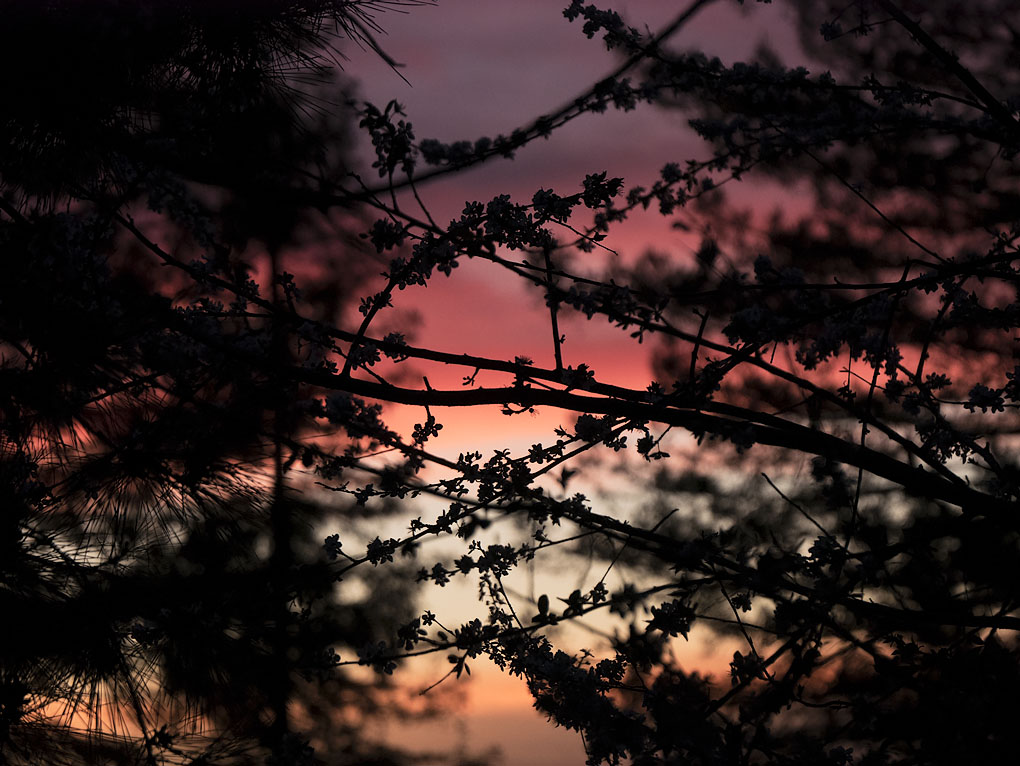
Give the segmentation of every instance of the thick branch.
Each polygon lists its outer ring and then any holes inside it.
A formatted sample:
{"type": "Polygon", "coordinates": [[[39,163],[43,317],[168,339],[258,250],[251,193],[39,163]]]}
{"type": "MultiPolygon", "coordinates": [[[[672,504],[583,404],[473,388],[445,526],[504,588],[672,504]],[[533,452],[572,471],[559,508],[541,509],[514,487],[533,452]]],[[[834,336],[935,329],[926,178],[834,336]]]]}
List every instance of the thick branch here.
{"type": "Polygon", "coordinates": [[[1009,504],[966,486],[958,485],[921,468],[912,467],[878,451],[847,442],[829,434],[777,418],[769,425],[709,414],[696,407],[688,409],[524,386],[454,390],[426,390],[410,389],[353,378],[344,380],[337,376],[319,371],[292,368],[290,373],[304,382],[332,390],[340,390],[386,402],[433,407],[466,407],[484,405],[550,406],[579,413],[616,415],[643,422],[657,422],[687,429],[697,435],[710,434],[779,447],[807,454],[817,455],[860,468],[900,486],[910,494],[956,505],[972,513],[986,513],[993,510],[1005,511],[1009,504]]]}

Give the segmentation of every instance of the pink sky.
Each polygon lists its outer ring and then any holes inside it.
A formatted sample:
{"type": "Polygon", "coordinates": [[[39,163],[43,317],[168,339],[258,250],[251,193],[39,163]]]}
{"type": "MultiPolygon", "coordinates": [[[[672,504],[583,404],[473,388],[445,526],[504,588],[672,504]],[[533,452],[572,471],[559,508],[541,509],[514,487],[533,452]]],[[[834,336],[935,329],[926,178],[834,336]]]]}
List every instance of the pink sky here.
{"type": "MultiPolygon", "coordinates": [[[[400,63],[405,82],[373,53],[347,46],[346,71],[358,81],[358,97],[381,106],[396,98],[404,107],[418,137],[450,141],[505,134],[572,99],[619,64],[598,39],[589,40],[561,15],[566,3],[555,0],[440,0],[437,5],[378,15],[386,33],[378,41],[400,63]]],[[[642,107],[630,113],[612,111],[575,120],[546,140],[528,145],[512,162],[497,160],[421,187],[422,197],[440,224],[459,214],[466,200],[485,201],[502,192],[527,201],[539,187],[573,194],[586,174],[605,170],[629,184],[650,184],[667,161],[683,162],[706,152],[681,113],[642,107]]],[[[551,333],[541,295],[485,264],[462,263],[449,279],[439,276],[426,287],[397,292],[393,305],[423,318],[415,327],[415,345],[509,360],[520,353],[547,367],[553,366],[551,333]]],[[[700,12],[676,38],[676,45],[696,46],[730,61],[750,57],[761,42],[772,41],[788,51],[794,43],[780,7],[749,4],[745,15],[734,2],[720,2],[700,12]]],[[[562,320],[565,364],[587,363],[604,382],[643,387],[651,381],[648,346],[638,346],[627,334],[596,320],[565,316],[562,320]]],[[[607,244],[629,260],[650,247],[680,259],[688,259],[699,238],[672,228],[671,220],[649,211],[616,228],[607,244]]],[[[445,412],[444,444],[466,448],[481,429],[506,435],[546,431],[560,422],[553,413],[540,413],[541,425],[503,417],[495,407],[482,412],[445,412]]],[[[634,27],[656,29],[669,22],[685,4],[653,0],[626,0],[612,4],[634,27]]],[[[419,368],[435,387],[458,387],[464,370],[419,368]]],[[[392,414],[394,426],[421,421],[420,412],[392,414]]],[[[585,257],[601,264],[613,256],[598,251],[585,257]]]]}
{"type": "MultiPolygon", "coordinates": [[[[507,133],[570,100],[618,64],[598,40],[586,40],[579,26],[561,17],[567,0],[440,0],[437,6],[380,14],[379,21],[387,33],[378,42],[401,63],[409,85],[371,54],[348,47],[347,73],[359,81],[359,97],[383,107],[392,98],[402,103],[419,139],[462,140],[507,133]]],[[[614,112],[576,120],[546,140],[525,148],[514,162],[498,161],[423,187],[421,193],[438,223],[458,215],[466,200],[485,200],[504,192],[526,201],[540,187],[573,194],[586,174],[605,170],[629,184],[650,184],[664,163],[704,156],[704,150],[679,113],[643,108],[627,114],[614,112]]],[[[415,288],[395,295],[395,307],[420,314],[414,344],[441,350],[507,359],[524,353],[543,366],[553,367],[551,335],[540,295],[526,292],[517,282],[479,264],[462,264],[449,280],[439,276],[426,288],[415,288]]],[[[523,684],[477,662],[465,709],[445,723],[434,725],[421,736],[453,748],[466,736],[477,746],[498,745],[504,750],[505,766],[580,766],[585,758],[577,735],[554,729],[532,710],[523,684]]],[[[731,61],[748,58],[762,41],[770,41],[786,51],[796,48],[781,7],[748,3],[746,17],[734,1],[718,3],[701,13],[676,40],[731,61]]],[[[573,422],[569,414],[550,411],[508,418],[495,409],[435,412],[446,427],[437,446],[449,452],[510,446],[518,450],[551,437],[553,426],[573,422]]],[[[651,379],[647,347],[637,345],[624,333],[583,319],[565,321],[565,364],[588,363],[605,382],[644,387],[651,379]]],[[[606,242],[626,259],[652,246],[677,258],[688,258],[696,242],[656,214],[637,216],[606,242]]],[[[610,5],[636,27],[658,29],[687,4],[656,0],[620,0],[610,5]]],[[[429,369],[430,383],[437,388],[456,388],[467,371],[429,369]]],[[[390,413],[390,423],[399,429],[423,420],[423,412],[405,410],[390,413]]],[[[704,645],[689,647],[688,660],[705,664],[704,645]]]]}

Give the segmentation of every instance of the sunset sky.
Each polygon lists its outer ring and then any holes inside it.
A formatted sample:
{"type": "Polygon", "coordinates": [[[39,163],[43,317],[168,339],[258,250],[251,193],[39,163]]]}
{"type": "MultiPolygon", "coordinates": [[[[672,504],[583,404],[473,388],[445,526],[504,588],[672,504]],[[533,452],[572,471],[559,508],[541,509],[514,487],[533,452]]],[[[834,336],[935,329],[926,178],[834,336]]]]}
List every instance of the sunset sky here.
{"type": "MultiPolygon", "coordinates": [[[[506,3],[493,0],[442,0],[436,5],[380,14],[378,20],[387,33],[378,39],[388,53],[403,64],[399,76],[372,53],[347,46],[346,72],[357,82],[357,97],[382,107],[393,98],[403,105],[417,137],[450,141],[505,134],[570,100],[619,64],[598,39],[589,40],[561,15],[565,3],[535,0],[506,3]]],[[[587,174],[605,171],[631,185],[652,183],[664,163],[706,157],[706,149],[689,128],[684,114],[643,106],[630,113],[613,111],[574,120],[545,141],[533,142],[510,161],[499,159],[422,186],[422,197],[437,221],[446,222],[460,213],[466,201],[486,201],[503,192],[526,202],[539,187],[572,194],[587,174]]],[[[463,261],[450,279],[436,277],[427,288],[408,289],[395,295],[395,309],[420,314],[414,341],[418,346],[503,359],[525,354],[542,366],[553,367],[551,333],[540,295],[484,264],[463,261]]],[[[747,58],[764,42],[786,53],[797,48],[782,5],[763,6],[725,2],[708,5],[675,38],[675,46],[697,47],[731,62],[747,58]]],[[[603,382],[645,387],[651,379],[648,348],[634,343],[627,333],[601,323],[567,315],[563,325],[565,365],[588,364],[603,382]]],[[[618,225],[606,244],[620,256],[598,252],[583,256],[599,265],[616,256],[628,261],[650,248],[676,259],[690,259],[700,236],[672,228],[672,221],[651,210],[618,225]]],[[[652,0],[633,0],[614,4],[632,26],[656,30],[672,19],[682,4],[652,0]]],[[[477,414],[446,413],[444,443],[465,449],[477,436],[477,414]]],[[[462,370],[429,369],[433,387],[458,387],[462,370]]],[[[536,425],[496,418],[502,437],[536,432],[536,425]]],[[[739,204],[754,202],[756,191],[732,185],[728,193],[739,204]]],[[[772,188],[768,211],[781,202],[772,188]]]]}
{"type": "MultiPolygon", "coordinates": [[[[441,0],[437,5],[381,14],[378,20],[387,32],[378,41],[401,64],[406,83],[370,52],[347,48],[346,72],[358,82],[357,96],[381,107],[394,98],[403,105],[418,137],[450,141],[505,134],[572,99],[618,64],[598,39],[589,40],[561,15],[566,3],[549,0],[441,0]]],[[[498,160],[422,187],[422,197],[439,223],[458,215],[466,200],[485,201],[502,192],[527,201],[539,187],[572,194],[586,174],[605,170],[629,184],[650,184],[664,163],[702,157],[706,154],[681,114],[644,107],[632,112],[586,116],[521,151],[513,162],[498,160]]],[[[425,288],[401,292],[394,301],[397,310],[418,312],[415,345],[508,360],[523,353],[543,366],[553,367],[551,337],[541,296],[479,264],[461,264],[449,280],[437,277],[425,288]]],[[[467,742],[478,748],[501,747],[507,766],[581,765],[585,758],[578,735],[554,728],[532,710],[524,685],[478,662],[463,713],[442,722],[406,729],[391,724],[394,737],[419,737],[438,747],[467,742]]],[[[760,44],[769,43],[786,54],[797,49],[784,7],[724,2],[702,11],[675,39],[673,45],[697,47],[731,62],[748,58],[760,44]]],[[[437,446],[454,456],[461,451],[511,446],[515,451],[552,436],[552,429],[569,417],[551,410],[507,419],[494,407],[483,413],[475,409],[436,412],[445,427],[437,446]]],[[[651,380],[648,350],[620,331],[581,318],[563,323],[565,364],[587,363],[604,382],[643,387],[651,380]]],[[[634,217],[612,235],[607,244],[621,255],[592,254],[601,263],[608,257],[631,259],[649,247],[678,259],[690,258],[699,241],[654,212],[634,217]]],[[[686,5],[660,0],[623,0],[612,4],[634,27],[659,29],[686,5]]],[[[696,640],[681,649],[683,662],[718,672],[721,653],[696,640]]],[[[457,388],[462,370],[429,369],[430,381],[434,387],[457,388]]],[[[390,423],[405,430],[423,418],[419,411],[390,411],[390,423]]],[[[468,586],[444,595],[448,598],[474,600],[474,589],[468,586]]],[[[754,192],[737,189],[730,193],[743,205],[753,201],[754,192]]],[[[433,681],[427,668],[421,677],[433,681]]]]}
{"type": "Polygon", "coordinates": [[[7,3],[0,29],[0,59],[7,63],[0,158],[0,472],[0,678],[0,766],[202,763],[459,766],[570,766],[661,763],[908,764],[1013,763],[1020,676],[1020,35],[1020,3],[901,0],[35,0],[7,3]]]}

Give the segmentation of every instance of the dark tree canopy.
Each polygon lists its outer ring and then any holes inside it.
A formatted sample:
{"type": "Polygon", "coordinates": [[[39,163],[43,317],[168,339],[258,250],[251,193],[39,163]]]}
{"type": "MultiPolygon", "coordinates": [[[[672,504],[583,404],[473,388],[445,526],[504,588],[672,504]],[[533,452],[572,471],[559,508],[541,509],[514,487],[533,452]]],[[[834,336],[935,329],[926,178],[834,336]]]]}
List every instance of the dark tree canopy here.
{"type": "MultiPolygon", "coordinates": [[[[448,143],[418,137],[400,104],[354,104],[338,66],[343,38],[376,48],[377,11],[420,2],[103,2],[4,3],[0,60],[7,75],[0,150],[0,614],[9,628],[0,633],[0,764],[403,764],[417,757],[365,739],[364,717],[410,710],[390,675],[414,656],[445,656],[456,679],[483,657],[527,682],[537,709],[582,736],[591,764],[959,764],[1015,761],[1020,622],[1018,272],[1018,9],[1004,2],[804,1],[790,4],[807,61],[763,48],[751,62],[726,63],[672,42],[692,19],[724,1],[694,0],[657,34],[609,9],[573,0],[562,15],[613,54],[615,69],[565,106],[498,135],[448,143]],[[573,120],[640,106],[682,111],[705,146],[698,157],[664,157],[657,179],[615,179],[596,164],[573,187],[468,202],[453,221],[437,221],[418,191],[434,179],[506,160],[573,120]],[[392,306],[397,295],[449,279],[469,260],[528,287],[550,331],[548,360],[503,359],[419,346],[392,306]],[[507,419],[555,409],[565,424],[519,454],[510,449],[444,454],[439,430],[447,408],[500,408],[507,419]],[[656,378],[635,387],[605,382],[589,363],[574,363],[561,329],[573,316],[622,328],[655,353],[656,378]],[[696,254],[605,258],[619,223],[651,210],[702,236],[696,254]],[[766,217],[727,198],[736,183],[804,188],[803,207],[766,217]],[[518,582],[567,560],[587,566],[582,586],[525,597],[518,582]],[[728,678],[680,663],[675,648],[687,638],[733,648],[728,678]],[[429,597],[464,580],[478,588],[478,618],[450,624],[429,597]],[[385,424],[395,405],[419,408],[421,421],[405,434],[385,424]],[[459,371],[461,388],[435,388],[425,376],[438,367],[459,371]],[[352,151],[355,121],[372,153],[365,171],[352,151]],[[582,650],[563,626],[583,624],[593,631],[582,650]],[[629,505],[598,488],[638,489],[629,505]]],[[[746,4],[748,15],[784,24],[767,3],[746,4]]]]}

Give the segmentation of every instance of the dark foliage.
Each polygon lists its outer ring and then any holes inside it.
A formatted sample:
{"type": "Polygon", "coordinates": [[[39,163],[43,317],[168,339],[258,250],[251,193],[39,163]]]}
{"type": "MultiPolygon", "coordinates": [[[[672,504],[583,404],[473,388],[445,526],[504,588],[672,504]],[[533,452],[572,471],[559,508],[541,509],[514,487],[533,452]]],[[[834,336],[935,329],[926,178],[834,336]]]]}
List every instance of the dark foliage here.
{"type": "MultiPolygon", "coordinates": [[[[2,365],[0,369],[0,467],[3,519],[0,577],[0,763],[406,763],[408,756],[364,737],[363,717],[399,715],[406,707],[400,689],[336,668],[338,649],[370,645],[409,618],[412,601],[405,568],[376,573],[367,596],[341,595],[318,531],[331,523],[359,524],[344,505],[310,498],[284,476],[293,459],[283,442],[315,430],[308,407],[292,407],[298,387],[271,370],[237,364],[229,348],[290,358],[281,334],[238,294],[227,307],[216,303],[222,285],[255,296],[257,269],[315,265],[317,278],[336,286],[311,291],[302,308],[319,319],[334,319],[364,275],[364,267],[324,259],[317,251],[343,237],[330,222],[313,219],[295,200],[302,178],[342,176],[348,166],[350,108],[332,67],[338,36],[370,36],[374,11],[393,3],[350,2],[307,3],[111,2],[4,2],[0,54],[6,75],[0,153],[2,365]],[[173,241],[175,256],[158,257],[136,223],[161,241],[173,241]]],[[[280,273],[270,305],[287,306],[295,297],[292,281],[280,273]]]]}
{"type": "Polygon", "coordinates": [[[655,37],[608,10],[574,0],[563,15],[618,56],[618,68],[561,109],[502,135],[449,143],[419,138],[398,103],[361,109],[377,186],[348,171],[342,129],[289,68],[321,75],[323,21],[363,37],[369,3],[219,5],[131,6],[111,3],[83,22],[96,37],[76,36],[63,6],[12,6],[4,63],[21,72],[31,36],[52,35],[71,59],[98,46],[76,80],[21,78],[2,118],[10,140],[0,155],[4,276],[0,289],[4,613],[17,628],[0,638],[0,754],[8,761],[161,763],[370,763],[397,756],[370,752],[337,714],[382,704],[384,692],[347,671],[370,668],[385,680],[408,656],[444,654],[458,678],[483,656],[527,682],[539,711],[583,736],[591,764],[949,764],[1015,761],[1018,669],[1018,428],[1016,159],[1019,148],[1014,10],[1006,3],[795,3],[810,71],[763,49],[754,62],[730,64],[668,43],[710,1],[696,0],[655,37]],[[665,158],[659,177],[635,186],[594,167],[572,188],[470,202],[448,225],[438,224],[416,190],[430,180],[514,153],[576,118],[641,104],[685,110],[708,149],[700,159],[665,158]],[[448,279],[469,259],[532,287],[550,324],[550,366],[415,347],[411,327],[387,326],[394,295],[448,279]],[[573,421],[522,452],[439,454],[442,407],[498,407],[506,417],[556,407],[573,421]],[[658,349],[658,379],[636,388],[607,384],[588,363],[565,364],[565,316],[609,322],[658,349]],[[649,208],[704,236],[692,259],[653,256],[591,276],[618,223],[649,208]],[[807,206],[762,222],[725,199],[736,181],[810,187],[807,206]],[[447,625],[442,614],[410,611],[412,581],[439,588],[470,579],[481,596],[480,616],[447,625]],[[367,218],[338,273],[302,256],[339,216],[367,218]],[[589,565],[576,588],[528,598],[517,592],[520,571],[555,568],[558,553],[589,565]],[[687,638],[725,646],[729,675],[684,666],[675,650],[687,638]],[[452,390],[412,384],[430,364],[462,368],[464,385],[452,390]],[[421,421],[406,435],[386,427],[383,404],[421,407],[421,421]],[[641,486],[632,505],[599,495],[598,480],[641,486]],[[578,652],[562,627],[587,623],[602,637],[578,652]],[[373,602],[338,597],[336,582],[368,584],[373,602]],[[152,24],[154,43],[112,45],[141,25],[152,24]],[[354,291],[364,292],[356,313],[341,310],[354,291]]]}

